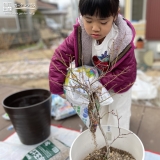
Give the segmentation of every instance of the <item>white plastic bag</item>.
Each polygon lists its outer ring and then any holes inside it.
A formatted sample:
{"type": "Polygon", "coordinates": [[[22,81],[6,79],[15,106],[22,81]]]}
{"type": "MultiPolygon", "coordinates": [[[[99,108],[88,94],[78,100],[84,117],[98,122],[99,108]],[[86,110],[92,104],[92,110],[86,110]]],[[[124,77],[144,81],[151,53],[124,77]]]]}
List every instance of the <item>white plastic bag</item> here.
{"type": "Polygon", "coordinates": [[[149,99],[153,99],[157,97],[157,91],[158,93],[156,86],[152,84],[152,77],[150,77],[144,74],[142,71],[138,70],[137,73],[137,77],[135,82],[132,88],[132,98],[133,100],[137,100],[142,99],[140,100],[149,99]]]}
{"type": "Polygon", "coordinates": [[[98,77],[99,77],[97,69],[93,67],[87,66],[83,66],[81,67],[75,68],[69,71],[66,77],[64,89],[65,89],[66,98],[71,104],[73,106],[77,113],[86,125],[87,126],[89,126],[88,110],[88,106],[89,102],[88,94],[90,95],[94,92],[96,92],[99,99],[100,105],[101,107],[106,106],[113,102],[113,100],[112,98],[104,86],[98,81],[98,77]]]}

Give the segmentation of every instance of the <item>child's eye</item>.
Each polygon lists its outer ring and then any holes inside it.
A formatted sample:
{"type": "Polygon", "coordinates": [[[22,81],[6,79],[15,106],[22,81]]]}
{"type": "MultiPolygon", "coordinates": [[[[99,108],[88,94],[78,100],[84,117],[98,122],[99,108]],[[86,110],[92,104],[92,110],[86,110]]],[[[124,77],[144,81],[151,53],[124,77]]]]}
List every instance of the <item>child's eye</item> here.
{"type": "Polygon", "coordinates": [[[86,20],[87,23],[92,23],[92,21],[88,21],[86,20]]]}
{"type": "Polygon", "coordinates": [[[107,22],[101,22],[102,26],[103,25],[107,24],[107,22]]]}

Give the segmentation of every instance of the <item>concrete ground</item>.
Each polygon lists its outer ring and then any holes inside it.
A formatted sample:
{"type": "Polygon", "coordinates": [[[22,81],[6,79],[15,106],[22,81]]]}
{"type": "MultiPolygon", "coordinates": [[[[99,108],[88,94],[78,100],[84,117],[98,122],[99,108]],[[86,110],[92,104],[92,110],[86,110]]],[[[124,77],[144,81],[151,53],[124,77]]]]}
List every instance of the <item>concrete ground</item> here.
{"type": "MultiPolygon", "coordinates": [[[[24,89],[33,88],[42,88],[49,89],[48,82],[48,73],[49,61],[53,54],[53,50],[26,51],[13,50],[2,54],[0,54],[0,112],[0,141],[2,141],[15,132],[14,129],[11,130],[7,128],[11,125],[11,122],[6,120],[1,117],[5,112],[2,105],[2,102],[5,97],[13,93],[24,89]]],[[[144,145],[145,149],[150,151],[160,153],[160,107],[148,107],[143,103],[134,104],[132,106],[132,113],[130,126],[130,130],[134,132],[142,141],[144,145]]],[[[52,120],[52,124],[64,126],[64,127],[76,130],[80,130],[80,124],[85,131],[86,127],[77,115],[66,119],[58,121],[52,120]]],[[[156,74],[157,76],[157,71],[156,74]]]]}

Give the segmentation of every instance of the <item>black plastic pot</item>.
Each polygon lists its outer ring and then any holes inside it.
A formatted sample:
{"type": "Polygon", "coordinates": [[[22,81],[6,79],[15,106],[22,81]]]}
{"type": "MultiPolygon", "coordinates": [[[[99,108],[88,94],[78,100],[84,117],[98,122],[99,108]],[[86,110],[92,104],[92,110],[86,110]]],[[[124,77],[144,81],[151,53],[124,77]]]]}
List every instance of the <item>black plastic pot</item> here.
{"type": "Polygon", "coordinates": [[[3,100],[3,106],[6,112],[9,116],[12,123],[22,143],[28,145],[36,144],[41,142],[47,138],[50,134],[51,114],[50,109],[51,111],[51,94],[48,90],[42,89],[30,89],[28,90],[24,90],[13,94],[7,97],[3,100]]]}

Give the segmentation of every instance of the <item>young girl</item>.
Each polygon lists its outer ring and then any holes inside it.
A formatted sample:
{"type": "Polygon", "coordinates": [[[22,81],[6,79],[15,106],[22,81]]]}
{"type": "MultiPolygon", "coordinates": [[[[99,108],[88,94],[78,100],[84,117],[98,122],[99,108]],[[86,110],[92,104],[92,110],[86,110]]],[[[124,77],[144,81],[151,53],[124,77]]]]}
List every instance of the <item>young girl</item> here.
{"type": "MultiPolygon", "coordinates": [[[[136,61],[134,53],[134,46],[133,42],[135,34],[135,31],[133,27],[130,22],[125,19],[118,13],[119,9],[119,0],[79,0],[79,10],[81,15],[74,26],[73,32],[68,36],[60,46],[56,49],[51,61],[49,74],[50,84],[50,89],[53,94],[58,94],[62,97],[65,97],[63,90],[63,84],[65,80],[65,76],[67,72],[67,66],[69,67],[70,59],[75,60],[75,66],[78,67],[82,65],[96,66],[99,71],[105,71],[110,70],[99,80],[113,96],[114,102],[107,107],[101,108],[101,114],[105,113],[112,110],[116,111],[121,118],[119,122],[121,127],[129,129],[130,118],[131,114],[131,87],[136,77],[136,61]]],[[[116,117],[111,114],[107,114],[103,118],[101,122],[103,124],[117,125],[118,121],[116,117]]]]}

